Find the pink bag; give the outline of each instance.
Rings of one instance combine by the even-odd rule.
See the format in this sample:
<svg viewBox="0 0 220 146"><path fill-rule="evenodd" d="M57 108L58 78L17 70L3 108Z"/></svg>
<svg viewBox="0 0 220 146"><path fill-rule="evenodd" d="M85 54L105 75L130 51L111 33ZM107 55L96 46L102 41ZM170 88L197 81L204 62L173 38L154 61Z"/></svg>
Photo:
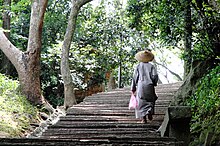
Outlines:
<svg viewBox="0 0 220 146"><path fill-rule="evenodd" d="M136 98L134 94L131 94L131 97L129 103L129 107L130 111L131 109L135 109L137 106L137 102Z"/></svg>

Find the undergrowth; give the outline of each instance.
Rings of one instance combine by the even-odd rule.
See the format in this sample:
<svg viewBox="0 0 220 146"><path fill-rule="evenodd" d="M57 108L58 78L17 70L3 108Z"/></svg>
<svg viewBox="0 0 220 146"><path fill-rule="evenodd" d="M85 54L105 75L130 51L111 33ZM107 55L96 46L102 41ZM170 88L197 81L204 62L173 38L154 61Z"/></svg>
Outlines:
<svg viewBox="0 0 220 146"><path fill-rule="evenodd" d="M220 140L219 138L220 136L220 87L220 66L217 66L215 69L211 70L209 74L208 74L199 81L197 90L192 97L188 99L187 104L191 106L192 108L191 132L192 136L192 140L191 145L199 145L204 144L206 138L208 134L211 135L211 143L215 143L216 140Z"/></svg>
<svg viewBox="0 0 220 146"><path fill-rule="evenodd" d="M19 82L16 80L9 79L9 78L1 74L0 75L0 133L4 133L8 137L21 137L25 135L30 129L30 124L33 123L37 123L39 120L37 115L38 113L38 109L30 104L27 100L21 93L19 90Z"/></svg>

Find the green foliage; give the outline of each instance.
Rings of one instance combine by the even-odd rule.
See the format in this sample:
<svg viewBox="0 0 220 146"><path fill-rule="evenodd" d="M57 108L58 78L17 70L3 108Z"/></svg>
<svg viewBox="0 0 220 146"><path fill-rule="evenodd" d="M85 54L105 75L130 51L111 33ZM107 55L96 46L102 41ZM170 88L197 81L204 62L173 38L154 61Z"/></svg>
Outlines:
<svg viewBox="0 0 220 146"><path fill-rule="evenodd" d="M11 25L10 23L11 31L10 29L11 42L17 47L23 50L23 51L26 50L27 46L29 30L30 17L31 11L31 1L27 0L23 0L19 1L13 1L11 5Z"/></svg>
<svg viewBox="0 0 220 146"><path fill-rule="evenodd" d="M43 31L42 40L42 50L44 51L46 50L48 46L52 46L53 44L57 43L58 40L63 39L63 36L65 32L69 10L69 4L67 0L63 0L58 2L49 0L47 10L45 14ZM23 50L27 49L27 44L29 31L29 27L31 11L31 1L29 0L22 0L18 1L12 2L11 11L11 40L14 45Z"/></svg>
<svg viewBox="0 0 220 146"><path fill-rule="evenodd" d="M71 51L71 57L70 62L75 65L75 67L71 65L73 70L72 69L72 74L75 86L80 89L84 89L92 85L99 84L103 83L105 79L104 80L105 70L103 67L104 63L102 66L100 60L100 57L98 56L102 56L102 52L93 48L92 46L88 45L82 48L75 48L73 44L73 47ZM105 59L101 60L104 61L104 60Z"/></svg>
<svg viewBox="0 0 220 146"><path fill-rule="evenodd" d="M65 33L68 19L69 12L70 10L69 5L69 1L67 0L58 0L60 1L49 0L48 2L48 6L46 11L44 19L43 36L42 42L43 46L42 47L44 52L48 47L54 46L52 45L55 44L60 40L63 40L63 37Z"/></svg>
<svg viewBox="0 0 220 146"><path fill-rule="evenodd" d="M146 1L142 0L137 1L133 0L128 0L127 14L129 18L130 27L145 31L148 36L155 39L158 39L162 42L167 45L178 46L184 41L186 33L189 28L185 25L189 23L186 22L186 18L191 17L190 27L192 30L192 48L185 48L191 51L187 52L184 52L183 59L188 62L199 60L199 61L204 60L208 58L215 58L220 55L219 48L220 19L219 10L217 7L219 6L219 1L214 4L208 1L197 1L193 0L189 3L189 1L183 0L178 1L162 0L157 1L151 0ZM188 16L186 12L187 7L188 3L190 5L191 15Z"/></svg>
<svg viewBox="0 0 220 146"><path fill-rule="evenodd" d="M220 70L220 66L217 66L215 69L211 70L211 72L204 77L199 81L197 90L193 96L187 101L187 104L191 106L193 111L192 112L193 114L191 124L191 132L194 137L193 138L194 143L191 144L194 145L198 145L198 143L204 143L204 136L205 134L205 137L208 132L214 133L213 141L220 136L220 122L219 124L220 118ZM200 140L198 140L199 135L200 136L201 136Z"/></svg>
<svg viewBox="0 0 220 146"><path fill-rule="evenodd" d="M152 0L148 1L140 0L141 1L128 0L128 5L127 9L130 22L130 27L135 28L141 31L143 30L147 33L148 37L156 38L162 40L167 43L171 44L175 46L183 37L183 32L184 34L183 27L183 11L181 11L183 6L179 1L170 1L166 0L156 1Z"/></svg>
<svg viewBox="0 0 220 146"><path fill-rule="evenodd" d="M0 13L3 14L3 9L4 11L3 6L4 8L3 1L3 0L0 0ZM0 25L2 28L3 24L3 17L2 19L3 15L0 15Z"/></svg>
<svg viewBox="0 0 220 146"><path fill-rule="evenodd" d="M37 108L32 106L22 94L20 93L19 88L19 84L17 80L13 80L1 74L0 75L0 131L7 133L12 137L23 136L24 132L30 129L30 123L31 123L37 120Z"/></svg>
<svg viewBox="0 0 220 146"><path fill-rule="evenodd" d="M100 70L102 73L101 77L104 77L105 72L110 71L110 70L116 73L121 61L122 67L122 73L123 79L122 81L124 85L130 84L129 79L132 74L132 69L127 69L126 67L132 68L132 66L134 63L134 54L138 51L136 50L142 49L148 45L148 39L142 33L128 27L128 21L126 16L126 12L119 0L112 1L102 1L99 6L93 8L91 5L87 5L83 8L79 14L77 24L74 40L75 45L73 50L77 52L70 53L74 56L72 60L77 56L84 55L85 58L80 61L77 58L76 60L80 62L76 62L77 66L84 66L83 64L79 65L78 63L83 63L87 62L86 59L90 60L91 56L95 56L95 65L100 69L96 70L92 70L94 75L96 71L99 77L100 75ZM82 50L86 50L88 52L83 53ZM112 8L106 11L107 7ZM83 68L79 70L84 71ZM91 55L90 52L94 52Z"/></svg>
<svg viewBox="0 0 220 146"><path fill-rule="evenodd" d="M205 34L199 38L197 36L197 38L195 37L194 39L196 43L194 46L194 48L192 50L191 55L191 59L192 57L194 61L198 60L202 61L200 60L206 60L207 58L211 58L215 57L213 52L211 48L212 48L212 44L211 46L210 41L207 35L208 34ZM187 53L186 54L185 52L184 57L186 60ZM203 39L201 40L196 40L198 39Z"/></svg>
<svg viewBox="0 0 220 146"><path fill-rule="evenodd" d="M73 79L74 84L76 88L83 89L87 88L94 84L100 84L105 82L105 73L110 70L114 72L117 77L117 68L119 65L119 61L121 60L123 68L122 72L123 84L126 85L130 84L130 78L133 71L132 68L134 61L133 57L137 49L146 45L146 38L142 36L136 31L129 29L126 25L126 21L120 4L114 3L111 4L115 11L106 12L107 2L103 1L99 6L93 8L91 4L85 5L81 10L78 16L76 29L70 51L69 64ZM45 24L45 31L44 36L52 39L45 39L49 42L45 43L41 57L42 72L41 74L42 88L46 99L48 99L51 104L55 106L63 103L63 88L60 70L60 57L62 44L58 41L63 35L65 26L64 22L69 10L67 7L66 12L61 9L64 3L50 1L46 15ZM53 11L60 11L54 15ZM134 48L135 50L129 51L130 48ZM56 36L62 36L59 38ZM53 34L51 38L51 33Z"/></svg>
<svg viewBox="0 0 220 146"><path fill-rule="evenodd" d="M105 72L112 70L116 78L118 72L117 68L122 64L122 82L123 86L130 85L130 78L133 72L132 68L135 62L134 55L137 51L144 48L150 44L148 43L152 41L156 38L151 38L144 32L129 28L128 23L127 13L119 0L110 1L102 0L100 4L96 7L93 6L89 3L82 8L77 18L77 24L75 33L73 39L72 47L70 51L70 67L74 81L75 86L81 89L85 89L93 83L100 83L105 82ZM54 106L63 104L63 85L60 72L60 63L61 45L60 41L62 41L64 36L70 9L70 4L68 0L61 0L57 1L49 0L47 10L45 15L42 40L41 65L41 81L43 93L46 99ZM29 26L31 10L31 1L20 0L20 1L12 1L11 12L12 16L11 23L11 40L15 46L24 50L27 48L27 44L29 31ZM91 81L86 81L89 74Z"/></svg>
<svg viewBox="0 0 220 146"><path fill-rule="evenodd" d="M41 54L41 64L42 68L41 75L41 82L43 93L45 97L49 102L51 104L55 107L58 105L63 105L63 101L64 96L63 91L63 85L61 77L60 68L60 63L61 57L60 59L61 52L61 48L60 44L56 44L58 45L53 45L52 47L48 47L48 49L44 51L45 52Z"/></svg>

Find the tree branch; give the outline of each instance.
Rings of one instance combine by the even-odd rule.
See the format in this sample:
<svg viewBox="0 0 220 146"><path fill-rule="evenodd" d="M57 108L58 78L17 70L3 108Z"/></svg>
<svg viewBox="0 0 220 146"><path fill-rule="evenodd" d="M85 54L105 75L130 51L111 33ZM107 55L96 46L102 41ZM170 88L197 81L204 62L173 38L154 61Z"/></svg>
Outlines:
<svg viewBox="0 0 220 146"><path fill-rule="evenodd" d="M166 69L172 74L176 77L178 77L176 78L180 81L182 81L182 78L177 74L169 69L169 68L162 64L157 62L154 62L157 64L165 68Z"/></svg>
<svg viewBox="0 0 220 146"><path fill-rule="evenodd" d="M92 1L94 0L79 0L78 3L80 7L81 7L87 3Z"/></svg>
<svg viewBox="0 0 220 146"><path fill-rule="evenodd" d="M1 28L0 31L0 48L7 57L12 63L13 64L18 64L18 58L21 57L22 53L22 51L21 51L12 44L5 35L3 30ZM15 55L16 54L18 55Z"/></svg>

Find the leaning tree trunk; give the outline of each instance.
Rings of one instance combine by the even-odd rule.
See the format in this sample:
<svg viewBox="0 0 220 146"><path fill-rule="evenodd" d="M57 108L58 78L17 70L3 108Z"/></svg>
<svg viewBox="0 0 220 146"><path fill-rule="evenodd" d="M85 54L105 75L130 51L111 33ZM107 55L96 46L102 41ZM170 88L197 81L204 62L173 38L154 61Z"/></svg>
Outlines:
<svg viewBox="0 0 220 146"><path fill-rule="evenodd" d="M76 22L78 13L81 7L85 4L93 0L72 0L72 5L71 10L65 35L64 40L62 47L61 62L61 72L64 83L64 106L66 109L71 106L75 104L76 104L75 92L74 91L74 86L70 70L69 65L69 52L73 35L75 30Z"/></svg>
<svg viewBox="0 0 220 146"><path fill-rule="evenodd" d="M33 0L32 3L32 8L29 33L28 47L26 52L22 52L11 43L4 34L2 29L1 31L0 29L0 48L3 52L5 54L15 67L17 71L19 76L19 80L21 87L22 91L33 104L45 104L44 99L41 92L40 79L40 62L41 42L42 30L44 14L46 10L47 2L47 0Z"/></svg>

